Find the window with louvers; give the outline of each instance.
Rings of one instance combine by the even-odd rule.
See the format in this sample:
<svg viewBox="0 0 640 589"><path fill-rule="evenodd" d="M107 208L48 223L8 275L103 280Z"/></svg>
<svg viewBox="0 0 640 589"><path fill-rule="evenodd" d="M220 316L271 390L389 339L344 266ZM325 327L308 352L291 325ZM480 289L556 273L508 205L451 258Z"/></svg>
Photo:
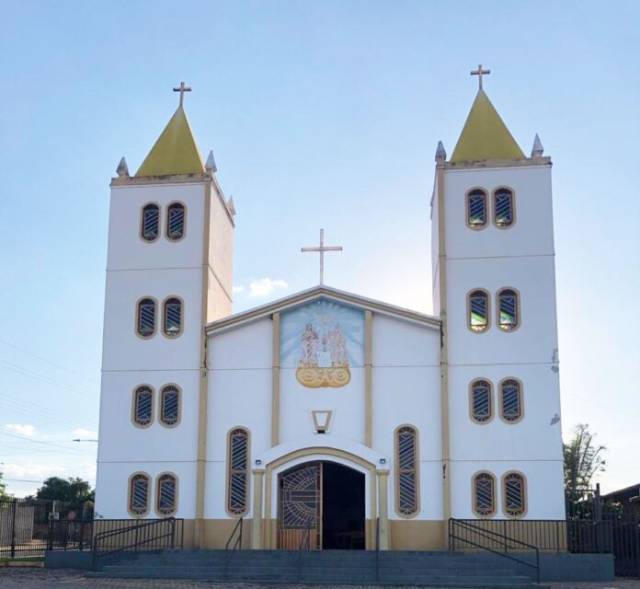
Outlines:
<svg viewBox="0 0 640 589"><path fill-rule="evenodd" d="M491 383L485 380L474 380L471 385L471 415L474 421L481 423L487 423L492 417L492 404Z"/></svg>
<svg viewBox="0 0 640 589"><path fill-rule="evenodd" d="M140 426L143 427L150 425L153 417L153 390L147 386L139 386L134 392L134 397L133 418L135 423Z"/></svg>
<svg viewBox="0 0 640 589"><path fill-rule="evenodd" d="M163 330L165 335L169 337L176 337L180 335L182 331L182 303L180 299L173 297L167 299L164 304L164 319Z"/></svg>
<svg viewBox="0 0 640 589"><path fill-rule="evenodd" d="M141 223L141 237L146 241L151 242L156 240L159 236L160 210L158 206L154 204L149 204L142 208Z"/></svg>
<svg viewBox="0 0 640 589"><path fill-rule="evenodd" d="M132 515L137 516L143 516L147 514L148 510L149 489L150 485L150 478L145 473L137 473L130 478L129 499L129 510Z"/></svg>
<svg viewBox="0 0 640 589"><path fill-rule="evenodd" d="M138 301L136 326L138 334L142 337L148 338L154 335L156 326L156 304L154 300L150 298L145 298Z"/></svg>
<svg viewBox="0 0 640 589"><path fill-rule="evenodd" d="M512 225L514 221L514 200L513 193L510 189L502 188L495 191L494 196L494 221L496 226L500 228L506 228Z"/></svg>
<svg viewBox="0 0 640 589"><path fill-rule="evenodd" d="M488 293L482 290L474 290L468 294L468 327L475 332L482 332L489 328L489 298Z"/></svg>
<svg viewBox="0 0 640 589"><path fill-rule="evenodd" d="M503 486L504 508L505 515L516 517L524 515L526 508L526 494L524 477L519 473L512 472L504 475L503 480Z"/></svg>
<svg viewBox="0 0 640 589"><path fill-rule="evenodd" d="M175 385L167 385L161 389L160 410L160 419L162 424L169 426L173 426L178 423L180 416L180 390Z"/></svg>
<svg viewBox="0 0 640 589"><path fill-rule="evenodd" d="M177 511L177 481L174 475L167 473L159 476L157 482L156 512L162 516L171 516Z"/></svg>
<svg viewBox="0 0 640 589"><path fill-rule="evenodd" d="M474 189L467 194L467 225L473 229L480 229L486 226L487 222L487 195L482 189Z"/></svg>
<svg viewBox="0 0 640 589"><path fill-rule="evenodd" d="M476 514L480 516L485 517L494 515L496 510L495 505L495 477L489 473L483 472L475 475L473 481L473 509Z"/></svg>
<svg viewBox="0 0 640 589"><path fill-rule="evenodd" d="M417 447L417 431L411 426L401 426L396 433L396 475L397 481L396 508L398 513L405 516L411 516L416 514L418 510L418 470Z"/></svg>
<svg viewBox="0 0 640 589"><path fill-rule="evenodd" d="M520 382L514 379L506 379L500 384L501 394L501 415L504 420L510 422L517 422L522 416L522 394Z"/></svg>
<svg viewBox="0 0 640 589"><path fill-rule="evenodd" d="M518 327L519 321L519 310L518 295L515 290L507 288L499 291L498 296L498 325L501 330L506 331L513 331Z"/></svg>
<svg viewBox="0 0 640 589"><path fill-rule="evenodd" d="M230 431L228 438L228 451L227 508L229 512L234 515L243 515L247 512L248 506L249 448L249 435L248 431L242 428L236 428Z"/></svg>
<svg viewBox="0 0 640 589"><path fill-rule="evenodd" d="M179 203L173 203L168 207L167 214L167 239L174 241L181 239L185 233L185 206Z"/></svg>

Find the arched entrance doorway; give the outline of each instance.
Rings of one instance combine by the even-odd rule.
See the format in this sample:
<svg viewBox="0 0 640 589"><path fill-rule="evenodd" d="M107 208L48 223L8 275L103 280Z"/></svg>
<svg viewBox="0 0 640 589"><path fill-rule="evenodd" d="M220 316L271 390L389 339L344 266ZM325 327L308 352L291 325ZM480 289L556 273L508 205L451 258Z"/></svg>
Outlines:
<svg viewBox="0 0 640 589"><path fill-rule="evenodd" d="M278 547L282 549L297 549L308 544L311 549L365 549L365 477L363 473L338 463L327 461L307 462L292 468L280 474L278 480Z"/></svg>

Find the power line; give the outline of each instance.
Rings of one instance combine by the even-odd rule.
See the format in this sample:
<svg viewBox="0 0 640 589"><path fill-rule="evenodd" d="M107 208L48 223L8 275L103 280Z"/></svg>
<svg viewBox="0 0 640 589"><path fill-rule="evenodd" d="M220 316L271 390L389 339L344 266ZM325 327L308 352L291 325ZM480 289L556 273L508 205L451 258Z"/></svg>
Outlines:
<svg viewBox="0 0 640 589"><path fill-rule="evenodd" d="M11 433L4 431L0 431L0 435L8 436L26 441L33 443L62 448L62 449L76 452L81 451L77 448L67 447L61 445L54 442L44 441L40 440L36 440L17 434Z"/></svg>

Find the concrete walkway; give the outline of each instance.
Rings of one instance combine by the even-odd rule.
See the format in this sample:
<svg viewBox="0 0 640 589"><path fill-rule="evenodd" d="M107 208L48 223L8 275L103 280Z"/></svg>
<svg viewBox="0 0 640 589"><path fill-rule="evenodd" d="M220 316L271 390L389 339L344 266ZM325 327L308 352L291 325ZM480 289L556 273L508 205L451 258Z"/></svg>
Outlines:
<svg viewBox="0 0 640 589"><path fill-rule="evenodd" d="M86 578L82 572L71 570L47 570L40 568L0 568L0 589L213 589L255 589L267 587L271 589L278 587L273 585L245 584L218 584L178 580L138 580L116 579L98 579ZM626 579L620 579L610 583L550 583L551 589L640 589L640 580ZM327 585L331 589L369 589L365 587ZM294 585L278 586L282 589L301 589L305 586ZM322 586L314 586L314 589L322 589ZM378 586L370 589L380 589Z"/></svg>

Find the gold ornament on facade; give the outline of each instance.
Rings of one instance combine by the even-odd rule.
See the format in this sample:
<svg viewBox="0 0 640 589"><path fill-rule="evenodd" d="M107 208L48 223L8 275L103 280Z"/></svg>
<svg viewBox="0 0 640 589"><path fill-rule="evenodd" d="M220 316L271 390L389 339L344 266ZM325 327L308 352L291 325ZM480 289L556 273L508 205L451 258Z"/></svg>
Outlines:
<svg viewBox="0 0 640 589"><path fill-rule="evenodd" d="M308 323L301 336L302 351L301 356L296 373L296 377L299 383L308 388L320 388L327 387L338 388L344 386L350 382L351 376L348 360L345 338L338 323L323 333L318 333L311 323ZM330 366L320 366L319 355L328 355L330 359Z"/></svg>

